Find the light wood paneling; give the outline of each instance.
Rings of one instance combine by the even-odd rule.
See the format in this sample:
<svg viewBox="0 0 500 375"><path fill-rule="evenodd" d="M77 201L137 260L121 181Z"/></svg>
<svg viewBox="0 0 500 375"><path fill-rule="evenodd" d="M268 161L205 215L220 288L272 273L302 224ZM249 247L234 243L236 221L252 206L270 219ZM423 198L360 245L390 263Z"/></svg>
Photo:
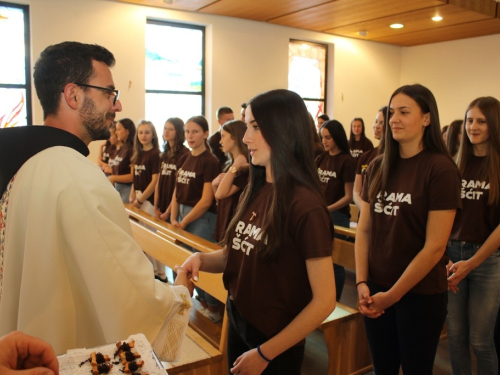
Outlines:
<svg viewBox="0 0 500 375"><path fill-rule="evenodd" d="M318 5L333 2L326 0L240 0L220 0L200 10L204 13L208 13L260 21L264 21L284 15L301 11Z"/></svg>
<svg viewBox="0 0 500 375"><path fill-rule="evenodd" d="M172 4L168 4L161 0L109 0L164 8L197 12L234 17L317 31L343 36L404 46L409 46L488 35L500 33L496 20L500 19L500 4L492 0L315 0L173 0ZM389 29L389 25L396 22L403 23L406 27L397 30ZM430 21L430 17L440 14L444 19L439 22ZM360 36L357 31L368 31L367 36Z"/></svg>
<svg viewBox="0 0 500 375"><path fill-rule="evenodd" d="M375 40L381 42L405 46L411 46L434 43L481 36L496 34L500 34L500 20L499 18L492 19L450 26L432 30L426 30L376 39Z"/></svg>
<svg viewBox="0 0 500 375"><path fill-rule="evenodd" d="M314 7L295 13L269 20L272 23L301 28L322 31L374 19L391 16L420 9L441 5L447 1L429 0L379 0L375 1L369 0L339 0L334 2Z"/></svg>
<svg viewBox="0 0 500 375"><path fill-rule="evenodd" d="M403 13L396 16L392 16L375 19L338 28L326 30L325 32L338 35L363 39L375 39L385 37L389 37L426 30L435 30L444 27L463 23L488 19L486 15L451 5L444 5L436 7L432 7L410 12ZM400 29L391 29L389 25L396 22L404 24L404 28ZM430 18L438 15L444 18L442 21L436 22ZM369 32L365 38L357 33L362 30Z"/></svg>

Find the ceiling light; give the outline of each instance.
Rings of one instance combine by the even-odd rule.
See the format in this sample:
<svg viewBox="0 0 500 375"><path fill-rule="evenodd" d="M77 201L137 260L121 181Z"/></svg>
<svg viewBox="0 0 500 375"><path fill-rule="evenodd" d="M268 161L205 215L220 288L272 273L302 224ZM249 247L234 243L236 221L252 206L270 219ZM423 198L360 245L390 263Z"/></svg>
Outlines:
<svg viewBox="0 0 500 375"><path fill-rule="evenodd" d="M361 36L366 37L368 33L366 30L361 30L363 31L358 31L358 34Z"/></svg>
<svg viewBox="0 0 500 375"><path fill-rule="evenodd" d="M399 23L393 23L395 24L391 24L390 27L394 29L399 29L404 27L404 25Z"/></svg>
<svg viewBox="0 0 500 375"><path fill-rule="evenodd" d="M432 20L436 22L441 21L443 18L440 16L434 16L433 18L432 16Z"/></svg>

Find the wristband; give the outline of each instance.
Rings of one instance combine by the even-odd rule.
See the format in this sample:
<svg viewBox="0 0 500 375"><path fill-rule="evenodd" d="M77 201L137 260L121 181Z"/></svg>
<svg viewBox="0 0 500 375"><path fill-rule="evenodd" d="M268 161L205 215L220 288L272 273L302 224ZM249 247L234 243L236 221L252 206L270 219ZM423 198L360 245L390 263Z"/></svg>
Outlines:
<svg viewBox="0 0 500 375"><path fill-rule="evenodd" d="M262 358L263 359L267 362L269 363L273 360L271 360L265 357L261 351L260 346L259 344L257 347L257 350L259 354Z"/></svg>
<svg viewBox="0 0 500 375"><path fill-rule="evenodd" d="M357 283L356 282L355 288L356 286L356 290L358 286L362 284L367 284L368 286L368 282L366 281L361 281Z"/></svg>

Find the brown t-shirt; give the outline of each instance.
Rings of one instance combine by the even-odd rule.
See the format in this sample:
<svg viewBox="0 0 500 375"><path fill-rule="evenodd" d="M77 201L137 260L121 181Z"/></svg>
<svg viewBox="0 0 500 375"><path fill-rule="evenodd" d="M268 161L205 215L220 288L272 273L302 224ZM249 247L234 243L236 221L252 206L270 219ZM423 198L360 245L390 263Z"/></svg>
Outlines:
<svg viewBox="0 0 500 375"><path fill-rule="evenodd" d="M461 180L462 184L461 197L462 197L463 209L458 211L451 234L450 239L455 240L464 241L477 244L482 244L500 224L500 205L492 206L488 205L489 193L490 186L488 177L484 178L484 173L481 173L484 165L485 157L470 156L464 175Z"/></svg>
<svg viewBox="0 0 500 375"><path fill-rule="evenodd" d="M178 203L193 207L198 203L202 196L204 184L212 181L217 177L220 172L219 164L217 158L210 153L211 152L207 150L195 157L189 152L182 166L178 169L176 183L176 198ZM209 210L209 212L217 213L215 198Z"/></svg>
<svg viewBox="0 0 500 375"><path fill-rule="evenodd" d="M148 186L151 183L153 174L157 174L159 170L160 160L160 155L159 150L153 148L153 149L146 151L140 151L138 158L133 166L134 170L133 182L135 190L143 192ZM154 205L154 192L148 199Z"/></svg>
<svg viewBox="0 0 500 375"><path fill-rule="evenodd" d="M378 147L376 147L371 150L364 152L358 159L356 170L356 174L362 175L363 178L369 165L378 155Z"/></svg>
<svg viewBox="0 0 500 375"><path fill-rule="evenodd" d="M336 202L345 196L345 183L354 183L356 163L350 154L342 153L333 156L326 152L316 160L316 163L319 177L323 187L327 206ZM338 211L349 214L350 210L348 203L347 205L339 209Z"/></svg>
<svg viewBox="0 0 500 375"><path fill-rule="evenodd" d="M162 153L160 159L160 163L158 187L159 196L158 199L158 208L161 212L165 212L171 201L175 186L176 175L177 171L183 163L189 153L189 149L182 144L175 157L169 157L167 152Z"/></svg>
<svg viewBox="0 0 500 375"><path fill-rule="evenodd" d="M234 213L239 201L239 199L243 190L248 184L249 173L248 169L236 175L233 181L233 185L237 186L239 189L236 193L217 202L217 219L215 233L215 240L218 242L222 240L225 234L225 232L229 223L233 217Z"/></svg>
<svg viewBox="0 0 500 375"><path fill-rule="evenodd" d="M132 155L132 147L128 146L129 145L124 144L116 152L113 158L109 162L110 167L111 165L113 175L123 175L130 174L131 170L130 165L131 164L130 159Z"/></svg>
<svg viewBox="0 0 500 375"><path fill-rule="evenodd" d="M220 144L221 138L221 134L219 130L212 135L208 138L208 143L211 149L212 153L219 161L220 166L220 170L223 170L224 166L227 161L227 157L223 150L221 145Z"/></svg>
<svg viewBox="0 0 500 375"><path fill-rule="evenodd" d="M365 152L370 150L374 148L373 144L370 140L366 138L367 139L357 141L355 140L352 147L350 147L351 154L353 158L357 159Z"/></svg>
<svg viewBox="0 0 500 375"><path fill-rule="evenodd" d="M263 186L238 223L234 232L229 236L227 261L223 276L224 286L230 291L238 311L255 327L269 337L273 337L289 324L305 307L312 300L312 292L307 273L306 259L329 257L332 251L333 228L323 200L305 187L295 187L287 209L282 242L278 258L270 261L263 261L256 250L259 243L265 243L261 230L267 214L269 214L273 185L268 183Z"/></svg>
<svg viewBox="0 0 500 375"><path fill-rule="evenodd" d="M111 158L113 158L114 155L116 151L116 146L109 143L107 143L103 146L102 157L102 162L107 163L108 163Z"/></svg>
<svg viewBox="0 0 500 375"><path fill-rule="evenodd" d="M393 286L425 244L427 220L429 211L448 210L461 208L460 189L460 176L456 166L447 156L425 150L408 159L399 158L395 167L391 172L385 194L379 193L375 202L369 202L368 191L373 163L368 167L365 183L362 190L362 199L370 204L371 223L369 249L369 278L382 287L389 288ZM420 294L434 294L447 292L446 264L447 258L445 254L432 270L418 283L409 292Z"/></svg>

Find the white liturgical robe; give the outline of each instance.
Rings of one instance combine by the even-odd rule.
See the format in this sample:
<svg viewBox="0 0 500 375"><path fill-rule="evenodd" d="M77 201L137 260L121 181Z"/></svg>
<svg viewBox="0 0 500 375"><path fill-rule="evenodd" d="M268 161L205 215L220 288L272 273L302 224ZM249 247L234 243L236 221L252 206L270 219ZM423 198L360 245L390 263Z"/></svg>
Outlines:
<svg viewBox="0 0 500 375"><path fill-rule="evenodd" d="M189 291L183 286L169 286L155 280L151 264L132 237L130 225L119 195L98 167L73 148L58 146L48 148L32 157L20 168L2 195L0 217L0 336L14 330L19 330L47 341L53 346L57 354L65 353L69 348L90 347L111 343L142 332L152 343L161 331L155 346L162 347L168 342L171 359L176 356L186 329L190 304Z"/></svg>

